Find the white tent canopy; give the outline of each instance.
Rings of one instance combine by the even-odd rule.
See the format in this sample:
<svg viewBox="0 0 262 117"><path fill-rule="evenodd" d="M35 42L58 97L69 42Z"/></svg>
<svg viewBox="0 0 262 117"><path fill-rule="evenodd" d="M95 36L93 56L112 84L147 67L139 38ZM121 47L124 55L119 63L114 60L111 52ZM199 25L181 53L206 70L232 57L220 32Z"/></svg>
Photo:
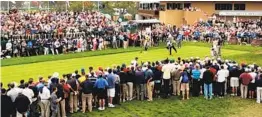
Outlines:
<svg viewBox="0 0 262 117"><path fill-rule="evenodd" d="M262 16L262 11L220 11L219 14L221 16Z"/></svg>
<svg viewBox="0 0 262 117"><path fill-rule="evenodd" d="M158 0L154 1L142 1L138 2L141 4L146 3L160 3L160 1L156 1Z"/></svg>
<svg viewBox="0 0 262 117"><path fill-rule="evenodd" d="M156 19L149 19L147 20L132 20L130 21L138 24L140 24L151 23L152 24L156 23L160 23L160 21Z"/></svg>

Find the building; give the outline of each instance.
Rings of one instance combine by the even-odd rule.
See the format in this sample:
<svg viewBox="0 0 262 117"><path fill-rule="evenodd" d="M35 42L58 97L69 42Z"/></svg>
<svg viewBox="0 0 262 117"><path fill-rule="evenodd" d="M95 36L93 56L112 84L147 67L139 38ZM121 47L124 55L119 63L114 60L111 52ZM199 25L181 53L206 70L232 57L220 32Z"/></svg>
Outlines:
<svg viewBox="0 0 262 117"><path fill-rule="evenodd" d="M160 20L163 23L167 24L180 26L181 24L185 24L192 25L197 21L202 20L206 20L209 18L217 18L227 20L238 20L257 19L261 19L262 15L262 1L161 1L159 2L140 2L138 12L139 16L140 15L145 19L155 18Z"/></svg>

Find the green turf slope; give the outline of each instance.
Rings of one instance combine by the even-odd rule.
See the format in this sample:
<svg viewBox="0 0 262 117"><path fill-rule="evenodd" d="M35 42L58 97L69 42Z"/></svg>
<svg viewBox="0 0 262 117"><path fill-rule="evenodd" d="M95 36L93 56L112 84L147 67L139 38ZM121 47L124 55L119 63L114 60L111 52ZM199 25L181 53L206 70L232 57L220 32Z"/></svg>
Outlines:
<svg viewBox="0 0 262 117"><path fill-rule="evenodd" d="M136 52L132 52L115 54L96 56L89 57L77 58L62 60L43 62L28 64L21 65L17 65L1 67L2 69L2 82L7 83L7 82L16 81L18 82L21 78L26 80L31 77L33 78L37 78L38 76L42 76L46 78L49 74L50 75L55 72L59 72L60 76L64 73L71 73L76 69L80 70L82 68L88 69L89 66L93 66L94 68L98 68L99 66L106 67L112 67L113 64L120 64L125 63L130 64L130 61L136 57L139 57L139 61L148 61L148 60L152 61L160 60L164 59L168 57L188 57L188 58L192 56L194 57L198 56L200 57L209 56L210 54L210 49L206 47L192 46L186 46L181 49L179 49L177 54L172 54L175 56L170 56L168 55L168 51L165 49L155 49L144 53ZM243 51L224 49L222 51L223 54L233 56L245 54L248 52Z"/></svg>

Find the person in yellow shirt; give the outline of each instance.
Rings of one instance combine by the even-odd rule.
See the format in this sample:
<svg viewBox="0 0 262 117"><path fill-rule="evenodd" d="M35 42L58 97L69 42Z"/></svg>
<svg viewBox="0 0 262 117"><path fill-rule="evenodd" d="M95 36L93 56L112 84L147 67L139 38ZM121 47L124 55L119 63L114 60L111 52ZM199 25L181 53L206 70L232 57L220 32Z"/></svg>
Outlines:
<svg viewBox="0 0 262 117"><path fill-rule="evenodd" d="M83 67L81 70L81 76L78 80L79 84L80 84L86 80L85 74L85 70ZM78 94L79 98L78 96L79 102L79 104L83 105L82 104L82 90L80 87L79 92L79 96Z"/></svg>

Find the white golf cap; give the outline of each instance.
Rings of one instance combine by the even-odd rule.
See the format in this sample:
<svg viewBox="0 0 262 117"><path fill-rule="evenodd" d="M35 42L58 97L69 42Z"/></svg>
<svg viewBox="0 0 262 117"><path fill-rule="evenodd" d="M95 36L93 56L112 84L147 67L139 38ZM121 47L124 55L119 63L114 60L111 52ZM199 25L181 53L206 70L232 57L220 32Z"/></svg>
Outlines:
<svg viewBox="0 0 262 117"><path fill-rule="evenodd" d="M77 75L74 73L72 73L73 78L75 76Z"/></svg>
<svg viewBox="0 0 262 117"><path fill-rule="evenodd" d="M59 78L57 77L59 77L59 73L58 72L54 72L52 76L53 77Z"/></svg>

